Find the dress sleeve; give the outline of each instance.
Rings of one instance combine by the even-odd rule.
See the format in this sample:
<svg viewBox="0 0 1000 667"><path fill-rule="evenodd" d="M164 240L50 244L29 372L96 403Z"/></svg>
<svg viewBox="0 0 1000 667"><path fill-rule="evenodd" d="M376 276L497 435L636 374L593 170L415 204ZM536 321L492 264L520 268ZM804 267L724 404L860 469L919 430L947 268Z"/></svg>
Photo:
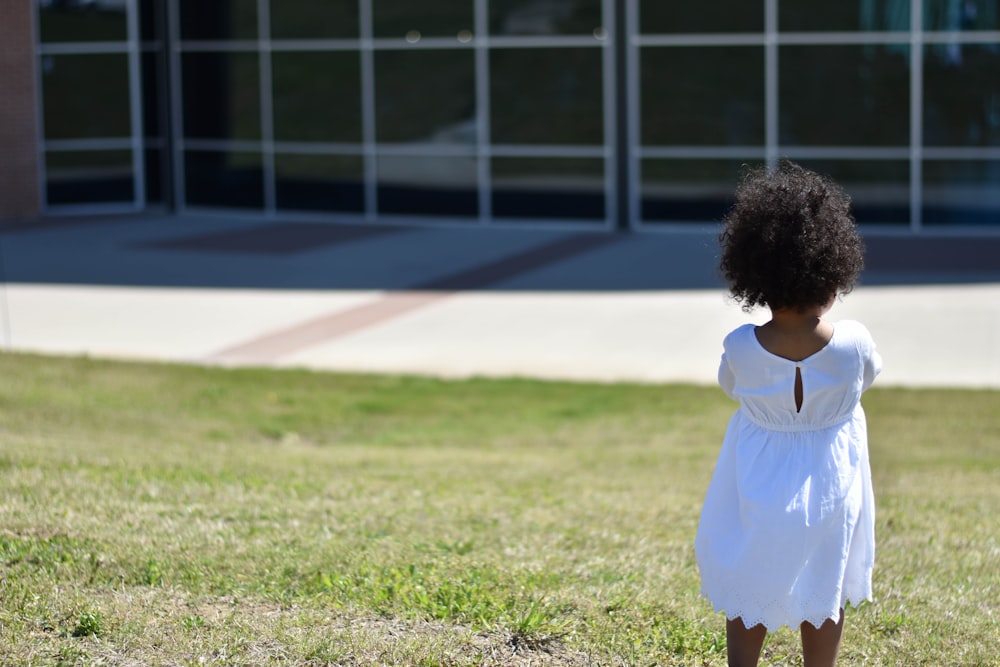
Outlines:
<svg viewBox="0 0 1000 667"><path fill-rule="evenodd" d="M718 374L718 383L729 398L737 400L733 392L735 385L735 375L729 363L726 352L724 352L721 359Z"/></svg>
<svg viewBox="0 0 1000 667"><path fill-rule="evenodd" d="M865 328L862 348L864 368L863 369L862 391L866 391L873 383L875 379L882 370L882 359L870 334Z"/></svg>

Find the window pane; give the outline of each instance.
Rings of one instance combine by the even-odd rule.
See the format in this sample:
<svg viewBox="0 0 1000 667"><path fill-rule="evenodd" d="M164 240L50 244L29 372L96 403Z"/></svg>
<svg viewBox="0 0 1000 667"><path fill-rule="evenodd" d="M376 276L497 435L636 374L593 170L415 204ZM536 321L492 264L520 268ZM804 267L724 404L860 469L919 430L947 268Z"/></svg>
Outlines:
<svg viewBox="0 0 1000 667"><path fill-rule="evenodd" d="M491 138L494 143L519 144L582 144L599 145L604 143L602 67L602 50L597 48L551 48L547 49L494 49L490 55L491 81Z"/></svg>
<svg viewBox="0 0 1000 667"><path fill-rule="evenodd" d="M855 146L901 146L909 143L909 77L908 46L852 45L832 45L828 46L788 46L779 48L779 68L780 142L786 145Z"/></svg>
<svg viewBox="0 0 1000 667"><path fill-rule="evenodd" d="M350 39L358 37L358 0L328 0L324 2L316 2L312 0L270 0L271 36L276 39L299 39L303 38L322 39Z"/></svg>
<svg viewBox="0 0 1000 667"><path fill-rule="evenodd" d="M257 0L180 0L181 40L210 40L255 39L258 33Z"/></svg>
<svg viewBox="0 0 1000 667"><path fill-rule="evenodd" d="M1000 53L995 45L933 45L925 47L924 74L924 142L929 145L942 146L1000 146Z"/></svg>
<svg viewBox="0 0 1000 667"><path fill-rule="evenodd" d="M924 30L935 31L1000 30L1000 21L998 15L998 3L993 0L924 0Z"/></svg>
<svg viewBox="0 0 1000 667"><path fill-rule="evenodd" d="M474 0L436 0L432 3L409 0L372 0L373 24L374 37L383 38L425 37L456 36L461 32L470 33L474 30Z"/></svg>
<svg viewBox="0 0 1000 667"><path fill-rule="evenodd" d="M644 159L641 163L641 218L648 222L695 222L720 221L734 202L734 192L744 166L754 161L739 160L657 159ZM762 159L755 166L763 163Z"/></svg>
<svg viewBox="0 0 1000 667"><path fill-rule="evenodd" d="M140 39L148 42L163 39L163 32L165 20L165 9L164 4L166 0L138 0L137 4L139 13Z"/></svg>
<svg viewBox="0 0 1000 667"><path fill-rule="evenodd" d="M144 154L145 164L145 192L147 203L154 204L164 204L164 195L169 190L166 179L169 170L165 161L168 151L160 150L145 150Z"/></svg>
<svg viewBox="0 0 1000 667"><path fill-rule="evenodd" d="M221 139L260 139L260 104L258 58L257 53L184 53L182 58L184 135L188 138Z"/></svg>
<svg viewBox="0 0 1000 667"><path fill-rule="evenodd" d="M598 30L603 30L601 0L583 0L567 3L543 3L520 0L490 0L490 29L492 34L499 35L593 34Z"/></svg>
<svg viewBox="0 0 1000 667"><path fill-rule="evenodd" d="M416 50L375 52L376 125L377 142L417 142L471 143L476 141L475 110L475 76L474 53L464 50Z"/></svg>
<svg viewBox="0 0 1000 667"><path fill-rule="evenodd" d="M799 160L799 165L828 176L838 183L850 195L852 210L859 224L910 224L910 166L908 161L902 160Z"/></svg>
<svg viewBox="0 0 1000 667"><path fill-rule="evenodd" d="M233 208L263 208L263 172L261 155L257 153L245 152L187 151L184 156L186 200L188 205L215 206Z"/></svg>
<svg viewBox="0 0 1000 667"><path fill-rule="evenodd" d="M378 185L377 192L379 212L384 214L435 215L473 217L478 216L477 172L475 158L464 158L433 156L383 156L378 157Z"/></svg>
<svg viewBox="0 0 1000 667"><path fill-rule="evenodd" d="M847 31L908 31L910 27L910 2L895 0L865 0L859 3L851 2L803 2L799 0L779 0L779 31L822 31L826 32Z"/></svg>
<svg viewBox="0 0 1000 667"><path fill-rule="evenodd" d="M131 130L128 61L126 54L81 54L81 55L42 56L44 123L46 139L107 138L129 137Z"/></svg>
<svg viewBox="0 0 1000 667"><path fill-rule="evenodd" d="M130 202L134 200L133 168L131 151L83 151L47 152L45 158L47 200L50 205Z"/></svg>
<svg viewBox="0 0 1000 667"><path fill-rule="evenodd" d="M362 142L360 61L357 52L288 52L272 54L274 128L275 138L282 141Z"/></svg>
<svg viewBox="0 0 1000 667"><path fill-rule="evenodd" d="M945 161L924 161L923 166L923 223L930 225L978 225L983 224L1000 225L1000 190L996 187L1000 179L1000 160L973 161L949 160Z"/></svg>
<svg viewBox="0 0 1000 667"><path fill-rule="evenodd" d="M602 221L606 219L605 201L604 159L552 158L493 158L492 163L492 198L493 216L500 218L588 220Z"/></svg>
<svg viewBox="0 0 1000 667"><path fill-rule="evenodd" d="M165 92L162 87L165 82L163 62L163 54L159 52L146 52L141 54L142 77L140 84L142 93L143 131L146 137L151 138L164 137L167 132L167 120L164 106L161 95Z"/></svg>
<svg viewBox="0 0 1000 667"><path fill-rule="evenodd" d="M42 42L81 42L104 41L123 41L127 39L127 16L125 3L48 2L39 4L39 35Z"/></svg>
<svg viewBox="0 0 1000 667"><path fill-rule="evenodd" d="M643 145L762 145L764 141L764 53L760 47L678 47L656 48L648 47L641 50L641 138Z"/></svg>
<svg viewBox="0 0 1000 667"><path fill-rule="evenodd" d="M764 2L760 0L724 0L713 2L680 2L668 0L641 0L639 11L640 32L646 34L742 32L760 32L764 30Z"/></svg>
<svg viewBox="0 0 1000 667"><path fill-rule="evenodd" d="M278 209L349 212L364 212L364 167L363 158L359 156L277 154L275 158L277 205Z"/></svg>

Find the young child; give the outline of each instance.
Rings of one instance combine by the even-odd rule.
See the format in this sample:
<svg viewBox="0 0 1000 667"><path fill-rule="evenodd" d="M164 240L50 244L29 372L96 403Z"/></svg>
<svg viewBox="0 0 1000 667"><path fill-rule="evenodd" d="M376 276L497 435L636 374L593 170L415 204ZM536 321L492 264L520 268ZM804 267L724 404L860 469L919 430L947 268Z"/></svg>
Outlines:
<svg viewBox="0 0 1000 667"><path fill-rule="evenodd" d="M703 507L695 544L704 595L727 616L727 649L730 666L756 665L767 632L785 625L800 629L805 667L835 664L840 645L845 604L871 599L871 577L874 560L874 502L868 458L866 420L859 399L881 370L881 359L866 328L856 321L831 322L823 318L837 296L850 292L863 266L863 245L850 210L850 198L832 181L787 161L774 170L749 172L740 184L720 238L722 249L721 268L732 294L747 313L757 306L769 307L772 319L762 326L744 325L726 335L718 379L725 393L741 404L729 423Z"/></svg>

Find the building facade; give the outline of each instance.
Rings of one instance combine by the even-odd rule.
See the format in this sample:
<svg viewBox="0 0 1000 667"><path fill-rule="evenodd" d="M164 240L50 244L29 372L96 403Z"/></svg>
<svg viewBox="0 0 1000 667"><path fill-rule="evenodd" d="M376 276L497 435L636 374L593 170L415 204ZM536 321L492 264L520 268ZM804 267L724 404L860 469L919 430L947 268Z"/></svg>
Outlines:
<svg viewBox="0 0 1000 667"><path fill-rule="evenodd" d="M268 218L407 224L533 225L649 229L716 221L727 208L741 167L789 158L832 176L849 189L861 224L915 232L944 229L1000 229L1000 2L981 0L716 0L710 3L633 0L215 0L23 0L5 3L0 18L0 126L0 217L150 211L224 211Z"/></svg>

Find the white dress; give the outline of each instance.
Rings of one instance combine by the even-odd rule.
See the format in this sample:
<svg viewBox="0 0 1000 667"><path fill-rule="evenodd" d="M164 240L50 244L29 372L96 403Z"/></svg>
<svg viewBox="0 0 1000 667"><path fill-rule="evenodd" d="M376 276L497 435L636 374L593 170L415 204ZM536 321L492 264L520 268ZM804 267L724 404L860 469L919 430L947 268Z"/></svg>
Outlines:
<svg viewBox="0 0 1000 667"><path fill-rule="evenodd" d="M758 341L752 323L737 328L726 337L718 381L726 393L741 404L730 420L704 504L695 544L703 595L730 619L741 618L747 628L763 623L770 631L784 625L797 629L804 620L818 627L828 619L838 620L842 606L872 599L871 577L874 563L874 503L868 454L866 420L859 400L881 369L881 359L867 329L857 321L836 322L832 339L824 348L798 363L767 352ZM801 374L802 402L798 411L794 395L796 372Z"/></svg>

